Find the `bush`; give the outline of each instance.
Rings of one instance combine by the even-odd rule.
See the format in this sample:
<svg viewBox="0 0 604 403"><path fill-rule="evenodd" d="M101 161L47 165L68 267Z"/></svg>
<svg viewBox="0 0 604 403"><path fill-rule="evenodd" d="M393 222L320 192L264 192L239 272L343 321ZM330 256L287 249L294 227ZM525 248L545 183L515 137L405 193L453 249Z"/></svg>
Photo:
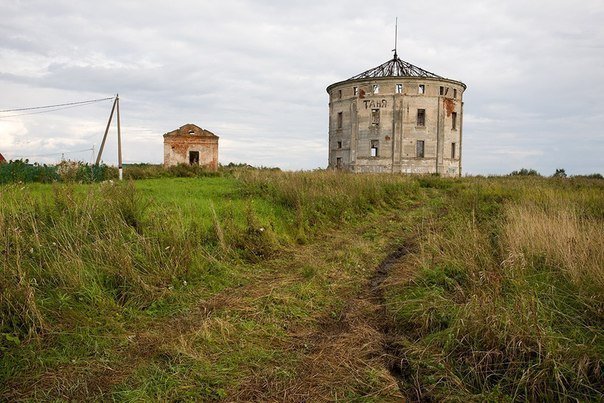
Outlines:
<svg viewBox="0 0 604 403"><path fill-rule="evenodd" d="M540 173L533 169L529 169L523 168L517 171L514 171L509 174L509 176L541 176Z"/></svg>
<svg viewBox="0 0 604 403"><path fill-rule="evenodd" d="M49 183L60 180L60 176L57 172L57 168L53 166L34 164L30 164L28 160L17 160L6 163L0 164L0 184L23 182L34 182Z"/></svg>
<svg viewBox="0 0 604 403"><path fill-rule="evenodd" d="M566 178L567 176L567 175L564 169L556 169L555 173L552 176L552 177L557 178Z"/></svg>

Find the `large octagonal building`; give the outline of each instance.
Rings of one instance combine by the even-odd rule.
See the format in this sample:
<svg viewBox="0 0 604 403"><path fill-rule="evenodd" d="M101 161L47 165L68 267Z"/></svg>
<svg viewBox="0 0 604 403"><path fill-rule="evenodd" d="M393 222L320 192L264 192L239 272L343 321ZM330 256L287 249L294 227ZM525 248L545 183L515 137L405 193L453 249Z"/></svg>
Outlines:
<svg viewBox="0 0 604 403"><path fill-rule="evenodd" d="M427 71L401 60L395 52L394 58L377 67L366 71L347 80L335 83L326 88L329 95L329 168L356 172L377 172L423 174L437 173L443 176L460 176L463 116L463 94L467 86L459 81L448 79Z"/></svg>

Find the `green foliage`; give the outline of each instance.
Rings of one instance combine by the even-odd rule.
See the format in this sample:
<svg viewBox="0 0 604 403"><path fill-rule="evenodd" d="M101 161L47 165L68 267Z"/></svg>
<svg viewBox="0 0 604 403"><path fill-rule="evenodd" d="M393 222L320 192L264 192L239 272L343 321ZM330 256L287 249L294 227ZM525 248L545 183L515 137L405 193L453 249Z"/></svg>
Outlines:
<svg viewBox="0 0 604 403"><path fill-rule="evenodd" d="M592 173L594 174L582 175L575 175L571 177L576 178L594 179L604 179L604 177L602 174L598 173Z"/></svg>
<svg viewBox="0 0 604 403"><path fill-rule="evenodd" d="M0 184L13 183L25 183L36 182L41 183L64 182L77 182L84 183L99 182L110 178L109 168L105 165L94 165L72 161L64 161L54 166L34 164L30 164L27 160L16 160L4 164L0 164Z"/></svg>
<svg viewBox="0 0 604 403"><path fill-rule="evenodd" d="M0 164L0 184L23 182L21 183L33 182L48 183L60 180L56 167L44 165L33 164L29 164L28 160L16 160L6 163Z"/></svg>
<svg viewBox="0 0 604 403"><path fill-rule="evenodd" d="M566 178L567 176L567 175L564 169L556 169L555 173L552 176L552 177L557 178Z"/></svg>
<svg viewBox="0 0 604 403"><path fill-rule="evenodd" d="M523 168L521 169L516 171L512 171L509 175L510 176L542 176L536 170L532 169L529 169Z"/></svg>

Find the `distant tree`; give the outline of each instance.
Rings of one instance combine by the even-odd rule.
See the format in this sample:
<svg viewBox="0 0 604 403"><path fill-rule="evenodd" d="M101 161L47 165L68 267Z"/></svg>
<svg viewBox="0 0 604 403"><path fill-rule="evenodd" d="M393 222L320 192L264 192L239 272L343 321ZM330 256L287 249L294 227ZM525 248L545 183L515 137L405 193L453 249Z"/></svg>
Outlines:
<svg viewBox="0 0 604 403"><path fill-rule="evenodd" d="M563 168L560 169L556 169L555 173L552 176L552 177L557 178L565 178L568 176Z"/></svg>
<svg viewBox="0 0 604 403"><path fill-rule="evenodd" d="M582 175L574 175L573 178L579 178L596 179L604 179L604 177L602 174L598 173L592 173L594 174Z"/></svg>
<svg viewBox="0 0 604 403"><path fill-rule="evenodd" d="M541 176L540 173L533 169L529 169L523 168L517 171L514 171L509 174L509 176Z"/></svg>

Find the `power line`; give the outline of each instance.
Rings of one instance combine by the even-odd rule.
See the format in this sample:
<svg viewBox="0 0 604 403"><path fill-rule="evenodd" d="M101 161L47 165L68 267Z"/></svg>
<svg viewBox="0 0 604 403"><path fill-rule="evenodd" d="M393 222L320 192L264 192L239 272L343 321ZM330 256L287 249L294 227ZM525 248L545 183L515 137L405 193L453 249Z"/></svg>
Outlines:
<svg viewBox="0 0 604 403"><path fill-rule="evenodd" d="M46 157L59 155L68 154L73 154L88 151L92 151L93 149L94 148L89 148L87 149L70 151L54 153L37 155L31 155L17 156L15 157L16 159L31 158Z"/></svg>
<svg viewBox="0 0 604 403"><path fill-rule="evenodd" d="M67 109L74 108L87 105L88 104L80 104L78 105L74 105L62 107L54 108L56 109L49 109L40 111L32 112L28 112L10 115L3 115L5 116L0 115L0 119L19 116L30 115L46 113Z"/></svg>
<svg viewBox="0 0 604 403"><path fill-rule="evenodd" d="M97 99L82 101L74 102L59 104L31 107L18 108L10 109L0 110L0 113L24 111L28 110L43 109L75 105L86 104L114 99L114 97L108 97L106 98Z"/></svg>

